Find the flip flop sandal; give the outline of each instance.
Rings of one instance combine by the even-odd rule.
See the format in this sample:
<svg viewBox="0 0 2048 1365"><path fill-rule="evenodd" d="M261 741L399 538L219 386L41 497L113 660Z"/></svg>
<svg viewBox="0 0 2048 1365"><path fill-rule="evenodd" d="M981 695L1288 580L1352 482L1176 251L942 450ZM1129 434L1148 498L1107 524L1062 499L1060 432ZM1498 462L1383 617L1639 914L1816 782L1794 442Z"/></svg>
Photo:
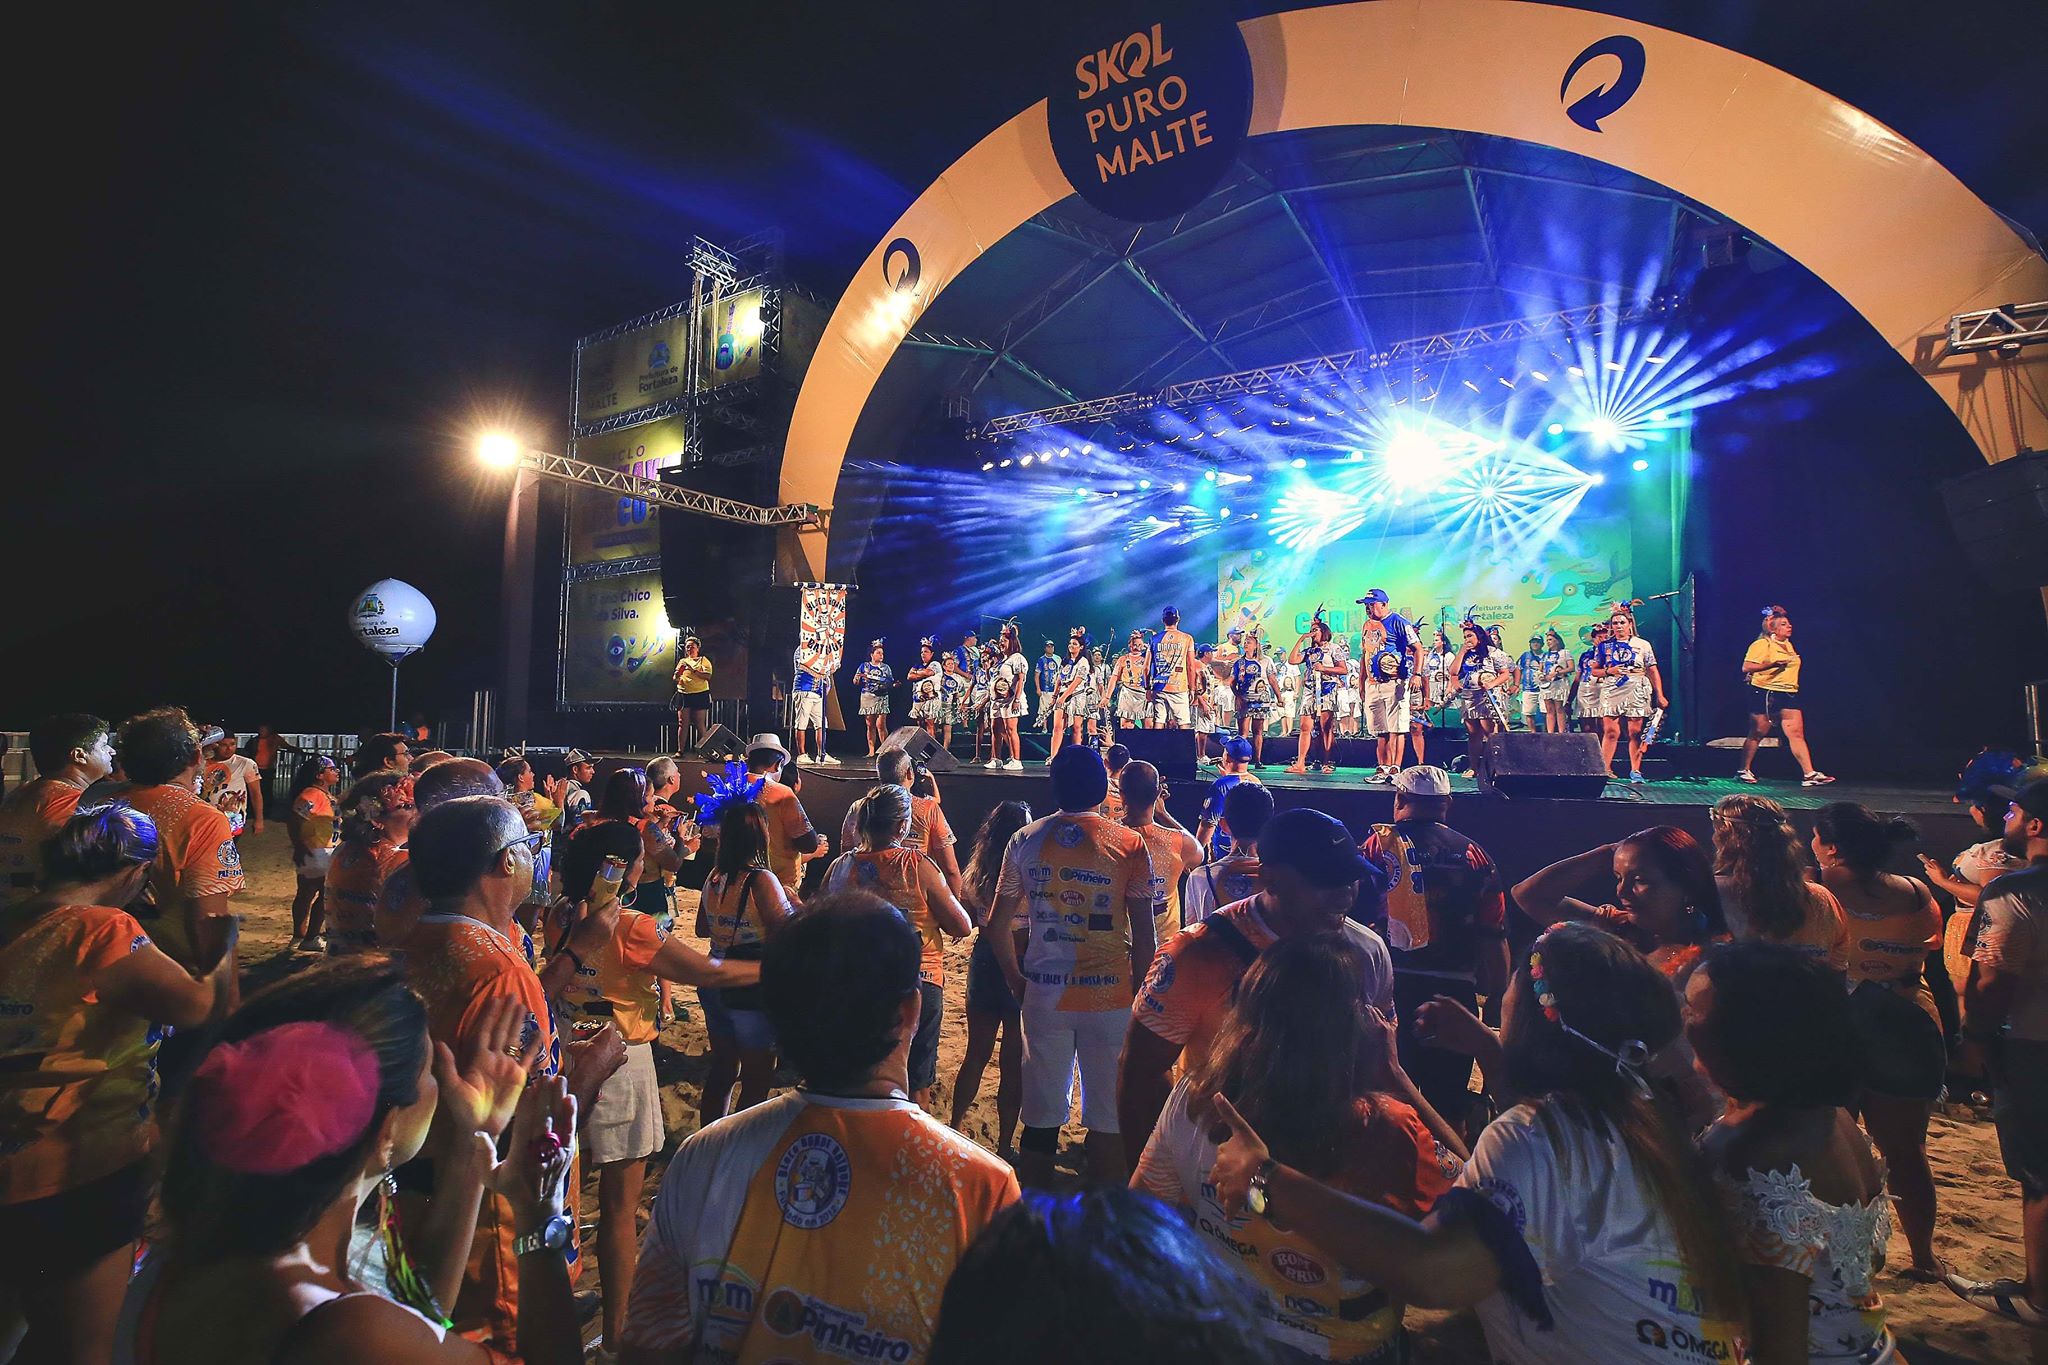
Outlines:
<svg viewBox="0 0 2048 1365"><path fill-rule="evenodd" d="M2029 1304L2024 1286L2010 1278L1978 1283L1950 1272L1942 1277L1945 1284L1963 1300L1988 1312L2032 1328L2048 1327L2048 1315Z"/></svg>

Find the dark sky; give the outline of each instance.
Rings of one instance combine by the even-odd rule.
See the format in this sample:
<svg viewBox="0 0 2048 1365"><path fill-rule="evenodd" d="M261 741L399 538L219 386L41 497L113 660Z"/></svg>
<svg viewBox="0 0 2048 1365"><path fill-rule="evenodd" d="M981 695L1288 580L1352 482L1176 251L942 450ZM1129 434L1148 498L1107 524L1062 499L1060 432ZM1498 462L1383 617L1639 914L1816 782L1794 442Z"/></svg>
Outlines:
<svg viewBox="0 0 2048 1365"><path fill-rule="evenodd" d="M831 298L894 218L955 156L1042 92L1039 71L1068 18L1095 8L1081 3L478 3L240 6L101 12L45 54L50 87L38 118L18 131L16 215L31 241L16 257L18 287L29 296L28 439L9 461L5 515L20 626L0 677L0 725L70 706L114 716L167 699L248 727L356 729L381 717L387 672L346 635L342 614L354 591L385 575L412 580L438 603L440 633L404 675L407 698L455 714L493 669L502 491L474 477L464 441L479 420L518 413L535 443L562 448L572 339L683 295L683 243L783 226L797 277ZM1849 0L1585 5L1684 30L1769 60L1854 102L1924 145L1997 208L2038 234L2048 228L2048 138L2027 97L2048 32L2032 0L1934 7Z"/></svg>

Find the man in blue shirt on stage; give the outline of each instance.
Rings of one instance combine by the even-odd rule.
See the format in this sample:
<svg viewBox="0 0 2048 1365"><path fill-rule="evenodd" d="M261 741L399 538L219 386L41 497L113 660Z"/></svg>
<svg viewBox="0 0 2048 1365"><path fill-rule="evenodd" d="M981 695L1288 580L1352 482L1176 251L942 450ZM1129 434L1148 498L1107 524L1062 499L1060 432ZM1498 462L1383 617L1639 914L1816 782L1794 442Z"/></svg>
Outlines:
<svg viewBox="0 0 2048 1365"><path fill-rule="evenodd" d="M1053 701L1058 692L1061 666L1054 641L1049 639L1044 642L1043 654L1035 661L1033 678L1036 694L1036 726L1043 732L1049 732L1052 727L1054 714Z"/></svg>
<svg viewBox="0 0 2048 1365"><path fill-rule="evenodd" d="M830 665L822 649L801 645L795 653L792 690L792 728L796 763L806 765L813 763L837 765L840 761L828 754L825 747L824 700L831 687ZM806 733L812 729L816 730L817 757L813 759L806 751Z"/></svg>
<svg viewBox="0 0 2048 1365"><path fill-rule="evenodd" d="M1423 651L1419 635L1407 620L1391 610L1389 593L1376 587L1355 601L1366 608L1368 620L1360 638L1365 661L1364 704L1366 727L1376 738L1377 768L1367 781L1389 785L1401 768L1410 725L1409 682L1423 667Z"/></svg>

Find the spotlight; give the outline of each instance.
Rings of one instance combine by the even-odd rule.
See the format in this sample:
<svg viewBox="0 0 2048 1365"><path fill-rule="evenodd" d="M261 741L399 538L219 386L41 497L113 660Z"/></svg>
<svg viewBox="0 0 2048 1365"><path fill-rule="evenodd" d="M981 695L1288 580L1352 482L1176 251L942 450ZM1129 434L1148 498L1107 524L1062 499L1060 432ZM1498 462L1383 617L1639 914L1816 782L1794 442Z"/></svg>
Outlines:
<svg viewBox="0 0 2048 1365"><path fill-rule="evenodd" d="M1013 462L1011 459L1006 458L999 462L998 468L1010 468Z"/></svg>
<svg viewBox="0 0 2048 1365"><path fill-rule="evenodd" d="M1300 457L1296 457L1290 462L1293 469L1304 469L1307 463L1305 459Z"/></svg>
<svg viewBox="0 0 2048 1365"><path fill-rule="evenodd" d="M1562 423L1553 422L1546 427L1547 434L1554 437L1563 435L1565 430Z"/></svg>
<svg viewBox="0 0 2048 1365"><path fill-rule="evenodd" d="M1623 371L1624 367L1621 362L1614 360L1609 360L1605 362L1605 368L1610 371L1617 372Z"/></svg>
<svg viewBox="0 0 2048 1365"><path fill-rule="evenodd" d="M1141 479L1138 483L1138 487L1142 490L1150 490L1153 485L1149 479Z"/></svg>
<svg viewBox="0 0 2048 1365"><path fill-rule="evenodd" d="M1231 516L1231 510L1227 507L1223 507L1219 509L1219 516L1223 518L1227 518Z"/></svg>
<svg viewBox="0 0 2048 1365"><path fill-rule="evenodd" d="M1531 370L1531 376L1539 382L1548 383L1549 377L1546 372Z"/></svg>
<svg viewBox="0 0 2048 1365"><path fill-rule="evenodd" d="M1573 365L1568 368L1568 373L1575 377L1584 377L1585 372L1583 368L1577 365Z"/></svg>
<svg viewBox="0 0 2048 1365"><path fill-rule="evenodd" d="M1076 497L1083 498L1087 497L1087 489L1076 486L1073 491Z"/></svg>
<svg viewBox="0 0 2048 1365"><path fill-rule="evenodd" d="M1660 365L1666 362L1667 357L1656 355L1647 355L1645 358L1646 363Z"/></svg>
<svg viewBox="0 0 2048 1365"><path fill-rule="evenodd" d="M1215 471L1205 471L1204 476L1205 480L1212 483L1216 481L1217 475Z"/></svg>
<svg viewBox="0 0 2048 1365"><path fill-rule="evenodd" d="M1621 425L1611 418L1603 416L1591 419L1586 428L1589 435L1600 448L1611 450L1618 447L1621 443L1622 431Z"/></svg>
<svg viewBox="0 0 2048 1365"><path fill-rule="evenodd" d="M1449 461L1449 453L1441 442L1431 435L1417 429L1404 427L1393 434L1387 443L1382 456L1386 476L1398 489L1415 490L1433 486L1441 481Z"/></svg>
<svg viewBox="0 0 2048 1365"><path fill-rule="evenodd" d="M1649 463L1647 459L1639 458L1632 462L1631 467L1635 472L1642 472L1647 471L1649 467Z"/></svg>
<svg viewBox="0 0 2048 1365"><path fill-rule="evenodd" d="M504 433L487 433L480 437L477 444L477 454L482 463L493 468L509 469L518 465L522 452L522 445L515 437Z"/></svg>
<svg viewBox="0 0 2048 1365"><path fill-rule="evenodd" d="M1018 467L1023 468L1031 466L1034 461L1034 457L1028 454L1021 457L1018 461Z"/></svg>
<svg viewBox="0 0 2048 1365"><path fill-rule="evenodd" d="M1604 484L1606 476L1602 473L1596 472L1589 476L1589 483L1596 486Z"/></svg>
<svg viewBox="0 0 2048 1365"><path fill-rule="evenodd" d="M1180 492L1186 491L1187 486L1185 482L1181 481L1176 481L1172 486L1173 491Z"/></svg>
<svg viewBox="0 0 2048 1365"><path fill-rule="evenodd" d="M1479 392L1478 386L1472 381L1468 379L1461 381L1463 385L1475 393Z"/></svg>
<svg viewBox="0 0 2048 1365"><path fill-rule="evenodd" d="M988 472L993 470L997 467L994 461L985 461L981 466L982 472Z"/></svg>

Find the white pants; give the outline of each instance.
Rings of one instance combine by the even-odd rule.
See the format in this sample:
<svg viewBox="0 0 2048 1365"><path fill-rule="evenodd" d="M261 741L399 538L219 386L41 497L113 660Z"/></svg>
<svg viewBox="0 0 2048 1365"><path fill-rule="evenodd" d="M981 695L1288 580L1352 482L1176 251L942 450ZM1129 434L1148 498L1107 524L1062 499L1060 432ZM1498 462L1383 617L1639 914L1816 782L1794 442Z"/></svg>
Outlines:
<svg viewBox="0 0 2048 1365"><path fill-rule="evenodd" d="M800 732L808 728L822 728L824 711L822 694L814 692L795 692L793 696L792 719L792 731Z"/></svg>
<svg viewBox="0 0 2048 1365"><path fill-rule="evenodd" d="M1057 989L1028 983L1021 1014L1023 1045L1023 1069L1020 1119L1026 1128L1059 1128L1071 1117L1073 1080L1077 1061L1080 1075L1082 1123L1091 1134L1120 1132L1117 1110L1117 1084L1119 1061L1130 1017L1129 1010L1065 1011L1044 1003Z"/></svg>

